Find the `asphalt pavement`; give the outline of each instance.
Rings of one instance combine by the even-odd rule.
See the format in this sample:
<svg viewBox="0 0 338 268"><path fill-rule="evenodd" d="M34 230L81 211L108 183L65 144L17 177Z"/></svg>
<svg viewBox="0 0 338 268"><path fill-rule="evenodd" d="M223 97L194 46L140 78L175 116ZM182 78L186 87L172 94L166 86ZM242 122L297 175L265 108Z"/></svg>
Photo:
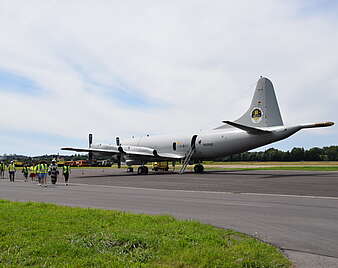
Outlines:
<svg viewBox="0 0 338 268"><path fill-rule="evenodd" d="M64 186L62 179L55 185L49 185L45 189L29 182L18 181L12 184L7 180L0 180L0 199L5 199L21 201L38 201L54 203L72 206L93 207L108 209L115 209L139 213L158 214L169 214L181 219L194 219L223 228L230 228L256 237L277 246L283 250L298 267L338 267L338 172L280 171L215 171L202 174L187 173L182 175L168 173L156 174L152 173L146 176L127 173L123 170L103 169L93 169L77 170L73 169L70 180L71 186Z"/></svg>

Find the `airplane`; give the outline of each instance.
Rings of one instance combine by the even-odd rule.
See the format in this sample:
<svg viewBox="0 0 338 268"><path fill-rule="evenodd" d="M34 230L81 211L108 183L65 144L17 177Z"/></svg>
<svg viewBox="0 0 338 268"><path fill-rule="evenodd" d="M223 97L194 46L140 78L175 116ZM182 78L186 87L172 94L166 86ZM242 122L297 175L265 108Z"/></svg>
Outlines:
<svg viewBox="0 0 338 268"><path fill-rule="evenodd" d="M210 130L195 132L189 135L162 135L123 139L116 137L116 144L105 145L103 144L92 144L92 134L89 134L89 148L79 148L67 147L60 149L79 152L88 152L90 160L94 154L101 154L110 156L118 162L118 167L121 167L121 162L125 162L128 167L128 171L133 171L132 165L139 165L137 174L148 174L148 168L144 165L149 162L153 162L170 161L174 162L179 161L183 163L179 173L183 173L189 163L195 163L194 170L195 173L201 173L205 170L201 162L212 160L234 154L240 153L260 147L289 137L302 129L312 128L327 127L334 125L334 122L315 123L294 125L288 126L283 123L274 89L272 82L267 78L261 76L257 83L253 98L249 109L238 119L234 121L222 121L223 125Z"/></svg>

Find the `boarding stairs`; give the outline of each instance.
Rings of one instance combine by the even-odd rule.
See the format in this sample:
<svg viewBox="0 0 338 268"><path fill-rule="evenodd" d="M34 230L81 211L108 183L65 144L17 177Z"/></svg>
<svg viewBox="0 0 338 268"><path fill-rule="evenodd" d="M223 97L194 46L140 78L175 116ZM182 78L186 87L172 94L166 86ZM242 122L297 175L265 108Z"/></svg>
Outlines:
<svg viewBox="0 0 338 268"><path fill-rule="evenodd" d="M185 170L191 159L191 158L195 151L195 146L192 146L188 152L185 157L181 168L179 172L179 174L180 174L184 173Z"/></svg>

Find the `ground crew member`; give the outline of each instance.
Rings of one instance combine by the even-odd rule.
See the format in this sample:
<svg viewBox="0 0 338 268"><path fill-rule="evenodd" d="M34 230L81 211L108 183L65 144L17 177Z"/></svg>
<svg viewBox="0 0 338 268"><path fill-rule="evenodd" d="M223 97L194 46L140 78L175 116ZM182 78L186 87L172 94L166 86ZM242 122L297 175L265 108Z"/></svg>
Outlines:
<svg viewBox="0 0 338 268"><path fill-rule="evenodd" d="M35 172L36 169L34 164L32 164L32 166L30 168L30 175L29 175L31 179L32 183L35 179L36 175L36 170Z"/></svg>
<svg viewBox="0 0 338 268"><path fill-rule="evenodd" d="M25 164L23 167L22 172L25 178L25 180L23 181L27 182L28 175L29 171L28 166Z"/></svg>
<svg viewBox="0 0 338 268"><path fill-rule="evenodd" d="M10 181L13 182L14 182L14 180L16 169L14 161L11 161L8 167Z"/></svg>
<svg viewBox="0 0 338 268"><path fill-rule="evenodd" d="M63 174L65 181L65 185L68 186L69 174L70 176L71 171L70 166L66 164L64 164L63 169Z"/></svg>
<svg viewBox="0 0 338 268"><path fill-rule="evenodd" d="M56 160L54 159L53 158L51 165L49 166L48 173L51 177L51 180L52 184L56 184L57 180L57 175L58 177L59 172L57 168Z"/></svg>
<svg viewBox="0 0 338 268"><path fill-rule="evenodd" d="M0 162L0 179L4 179L5 172L5 168L6 166L4 162Z"/></svg>
<svg viewBox="0 0 338 268"><path fill-rule="evenodd" d="M40 185L41 187L42 181L41 183L42 177L41 173L42 171L42 162L39 162L36 166L36 175L38 178L38 185Z"/></svg>
<svg viewBox="0 0 338 268"><path fill-rule="evenodd" d="M41 176L41 182L46 188L47 184L47 179L48 167L46 162L43 162L39 165L41 165L41 174L40 172Z"/></svg>

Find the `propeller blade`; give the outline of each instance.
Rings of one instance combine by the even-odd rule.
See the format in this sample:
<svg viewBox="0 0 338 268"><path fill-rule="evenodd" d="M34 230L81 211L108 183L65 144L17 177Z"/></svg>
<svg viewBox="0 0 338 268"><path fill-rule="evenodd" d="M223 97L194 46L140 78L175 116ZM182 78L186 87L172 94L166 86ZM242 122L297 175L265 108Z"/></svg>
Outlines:
<svg viewBox="0 0 338 268"><path fill-rule="evenodd" d="M89 147L90 149L92 145L93 135L91 134L89 134L88 139L89 137ZM88 160L91 161L93 160L93 154L94 153L90 152L88 154Z"/></svg>
<svg viewBox="0 0 338 268"><path fill-rule="evenodd" d="M117 157L117 162L118 168L121 168L121 154L118 154Z"/></svg>

